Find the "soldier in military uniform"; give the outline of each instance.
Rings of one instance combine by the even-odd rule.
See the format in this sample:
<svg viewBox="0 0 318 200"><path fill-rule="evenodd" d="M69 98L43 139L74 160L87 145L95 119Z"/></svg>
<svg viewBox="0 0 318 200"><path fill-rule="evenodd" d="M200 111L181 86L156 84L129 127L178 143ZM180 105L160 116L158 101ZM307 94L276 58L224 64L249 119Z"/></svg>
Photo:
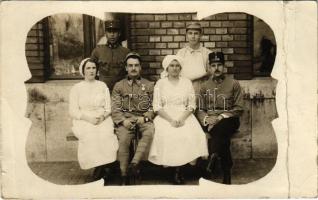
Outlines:
<svg viewBox="0 0 318 200"><path fill-rule="evenodd" d="M222 52L213 52L209 54L209 63L207 70L209 76L201 83L200 92L201 101L197 113L197 117L204 128L210 136L208 144L209 150L209 160L207 170L212 172L216 159L220 156L223 172L223 183L227 184L231 184L231 175L232 161L230 149L231 136L236 132L240 125L239 118L243 111L243 102L240 85L238 81L224 74L224 56Z"/></svg>
<svg viewBox="0 0 318 200"><path fill-rule="evenodd" d="M128 73L127 77L116 83L112 93L112 117L116 127L116 132L119 142L118 159L120 163L121 176L123 185L129 184L128 176L138 174L140 161L151 144L153 138L154 130L153 120L154 114L152 107L152 101L154 84L140 76L141 68L141 57L136 53L133 52L128 54L124 60L126 64L126 70ZM138 143L135 154L132 159L131 163L129 165L129 146L134 136L134 132L136 128L141 132L142 136Z"/></svg>
<svg viewBox="0 0 318 200"><path fill-rule="evenodd" d="M120 33L120 22L118 20L114 20L110 21L105 21L105 33L107 40L106 45L99 45L92 51L91 58L98 64L99 68L99 80L104 81L111 91L116 82L122 79L126 75L123 61L125 57L129 52L129 49L125 48L126 47L121 46L119 39Z"/></svg>

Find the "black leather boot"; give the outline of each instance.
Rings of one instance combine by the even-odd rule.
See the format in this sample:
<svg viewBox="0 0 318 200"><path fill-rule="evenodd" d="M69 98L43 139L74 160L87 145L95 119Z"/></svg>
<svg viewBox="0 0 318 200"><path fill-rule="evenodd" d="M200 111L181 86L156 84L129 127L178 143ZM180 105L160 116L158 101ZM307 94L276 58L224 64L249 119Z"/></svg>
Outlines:
<svg viewBox="0 0 318 200"><path fill-rule="evenodd" d="M223 175L223 184L227 184L230 185L231 183L231 171L229 168L228 170L224 170Z"/></svg>
<svg viewBox="0 0 318 200"><path fill-rule="evenodd" d="M199 158L197 161L195 168L196 166L196 172L197 178L201 178L202 177L207 179L207 174L206 169L208 162L208 160L206 159Z"/></svg>
<svg viewBox="0 0 318 200"><path fill-rule="evenodd" d="M139 164L135 163L131 163L128 167L128 174L131 176L139 176L140 172Z"/></svg>
<svg viewBox="0 0 318 200"><path fill-rule="evenodd" d="M121 176L120 179L120 184L121 186L130 185L129 177L127 176Z"/></svg>
<svg viewBox="0 0 318 200"><path fill-rule="evenodd" d="M105 186L109 185L112 181L112 177L111 170L109 167L105 167L103 171L104 171L103 175L102 179L103 177L104 182L104 186Z"/></svg>
<svg viewBox="0 0 318 200"><path fill-rule="evenodd" d="M104 179L104 186L112 184L114 184L115 170L116 165L115 165L116 163L114 162L112 163L107 164L99 167L103 168L102 169L102 177L100 177Z"/></svg>
<svg viewBox="0 0 318 200"><path fill-rule="evenodd" d="M94 181L99 180L103 177L103 166L98 166L94 168L93 177L93 179Z"/></svg>
<svg viewBox="0 0 318 200"><path fill-rule="evenodd" d="M176 185L180 185L184 184L184 176L183 178L181 167L176 167L175 170L173 181L174 184Z"/></svg>
<svg viewBox="0 0 318 200"><path fill-rule="evenodd" d="M218 159L218 155L217 153L213 153L209 155L208 162L206 169L207 172L209 173L213 173L215 169L217 160Z"/></svg>
<svg viewBox="0 0 318 200"><path fill-rule="evenodd" d="M139 183L141 178L140 175L140 167L138 163L131 163L128 168L128 174L131 180L130 183L135 185Z"/></svg>

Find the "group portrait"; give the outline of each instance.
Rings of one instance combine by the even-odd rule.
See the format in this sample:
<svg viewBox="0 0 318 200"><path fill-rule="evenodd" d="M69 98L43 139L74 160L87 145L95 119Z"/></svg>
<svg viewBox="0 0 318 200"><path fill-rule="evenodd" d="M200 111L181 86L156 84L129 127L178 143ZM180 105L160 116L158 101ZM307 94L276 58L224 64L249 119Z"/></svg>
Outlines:
<svg viewBox="0 0 318 200"><path fill-rule="evenodd" d="M32 122L25 149L28 165L37 176L52 183L64 185L78 185L103 179L104 186L153 185L197 185L201 178L221 184L246 184L260 179L270 173L276 162L278 145L271 121L277 117L276 102L276 80L271 77L276 55L276 41L272 28L265 22L256 16L241 12L226 12L217 14L198 20L195 13L115 13L105 12L103 20L86 14L65 13L53 14L40 20L29 30L25 45L25 54L32 78L25 82L28 93L28 101L26 115Z"/></svg>

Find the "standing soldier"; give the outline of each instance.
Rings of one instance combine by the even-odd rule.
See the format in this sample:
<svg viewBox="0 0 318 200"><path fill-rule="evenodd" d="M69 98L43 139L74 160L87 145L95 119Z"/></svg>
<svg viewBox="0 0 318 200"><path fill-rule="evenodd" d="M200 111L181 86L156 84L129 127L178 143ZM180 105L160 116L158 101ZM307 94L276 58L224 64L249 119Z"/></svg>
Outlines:
<svg viewBox="0 0 318 200"><path fill-rule="evenodd" d="M199 120L210 136L208 144L209 152L209 160L207 170L212 171L214 167L216 159L220 156L223 173L223 184L231 184L231 175L232 161L230 149L231 136L236 132L240 125L239 118L243 111L243 101L239 82L224 74L224 56L222 52L214 52L209 54L209 65L207 69L209 76L207 79L202 82L200 90L200 96L202 105L200 105L197 114Z"/></svg>
<svg viewBox="0 0 318 200"><path fill-rule="evenodd" d="M137 175L139 171L139 162L149 148L153 139L154 129L153 121L154 113L152 107L152 100L154 87L153 83L145 79L140 76L141 68L141 57L136 53L133 52L128 54L124 60L126 64L126 71L128 72L128 76L115 84L112 94L112 117L116 127L116 133L118 137L119 143L118 159L120 163L122 185L129 184L128 175ZM131 163L128 166L129 160L129 147L132 139L137 128L142 135L142 136L138 143L135 154L132 159Z"/></svg>
<svg viewBox="0 0 318 200"><path fill-rule="evenodd" d="M97 63L99 67L99 80L104 81L111 91L116 82L122 79L125 75L125 71L123 61L125 57L129 52L129 49L122 47L119 40L120 34L120 24L119 20L114 20L110 21L105 21L105 33L107 40L106 45L99 45L92 51L91 58Z"/></svg>

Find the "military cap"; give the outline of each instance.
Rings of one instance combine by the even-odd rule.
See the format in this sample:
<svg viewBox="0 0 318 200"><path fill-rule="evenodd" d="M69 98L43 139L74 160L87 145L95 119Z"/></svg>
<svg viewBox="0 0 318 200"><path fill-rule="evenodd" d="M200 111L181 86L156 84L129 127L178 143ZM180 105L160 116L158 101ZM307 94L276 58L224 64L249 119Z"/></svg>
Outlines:
<svg viewBox="0 0 318 200"><path fill-rule="evenodd" d="M131 52L127 54L124 60L125 64L126 62L129 58L135 58L139 60L140 63L141 61L141 57L138 53L134 52Z"/></svg>
<svg viewBox="0 0 318 200"><path fill-rule="evenodd" d="M107 20L109 21L105 21L105 30L112 29L117 29L115 30L120 29L120 21L118 20Z"/></svg>
<svg viewBox="0 0 318 200"><path fill-rule="evenodd" d="M198 31L202 32L202 28L200 23L198 22L192 22L194 23L190 23L186 28L186 31L191 30L189 29L196 30L200 30Z"/></svg>
<svg viewBox="0 0 318 200"><path fill-rule="evenodd" d="M212 52L210 53L209 54L209 62L210 64L214 62L220 62L224 64L224 54L221 52Z"/></svg>

